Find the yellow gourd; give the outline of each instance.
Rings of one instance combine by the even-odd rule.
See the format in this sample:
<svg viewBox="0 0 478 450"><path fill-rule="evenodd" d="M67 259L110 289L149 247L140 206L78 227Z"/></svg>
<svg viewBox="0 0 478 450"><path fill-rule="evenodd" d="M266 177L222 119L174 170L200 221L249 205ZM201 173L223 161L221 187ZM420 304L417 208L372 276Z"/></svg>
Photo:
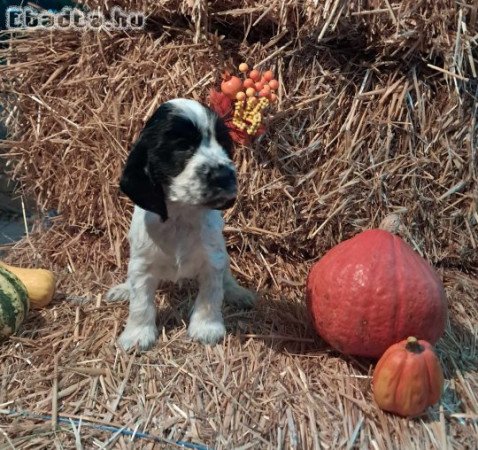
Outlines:
<svg viewBox="0 0 478 450"><path fill-rule="evenodd" d="M45 269L35 269L21 268L8 265L0 261L0 266L10 271L20 279L26 287L30 301L30 306L35 309L38 309L43 307L50 303L55 292L55 287L56 281L53 272Z"/></svg>

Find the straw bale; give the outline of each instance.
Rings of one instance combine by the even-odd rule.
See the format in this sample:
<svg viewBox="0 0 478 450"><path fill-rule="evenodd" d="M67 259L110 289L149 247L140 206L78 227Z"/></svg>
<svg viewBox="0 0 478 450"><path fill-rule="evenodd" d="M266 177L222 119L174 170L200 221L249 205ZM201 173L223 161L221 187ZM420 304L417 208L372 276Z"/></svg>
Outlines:
<svg viewBox="0 0 478 450"><path fill-rule="evenodd" d="M14 175L34 197L41 211L58 210L59 216L39 222L29 237L10 249L9 260L19 264L52 267L59 275L59 295L50 309L32 312L20 335L2 346L0 409L27 409L35 414L88 419L96 425L108 424L146 431L164 439L202 442L218 448L279 448L472 448L476 434L478 376L476 372L477 327L476 284L478 232L476 37L476 19L466 2L325 1L314 7L312 2L138 2L115 2L125 9L151 12L147 32L37 32L14 36L0 54L8 63L0 69L2 99L8 119L9 141L3 144ZM179 95L204 101L224 69L245 60L260 67L273 67L282 84L277 112L269 119L267 134L249 147L236 147L234 158L239 172L240 196L234 208L226 213L226 236L235 274L244 283L263 294L256 312L225 311L229 334L223 345L207 348L188 342L184 323L195 292L194 285L163 286L158 294L159 320L164 329L156 347L142 355L127 356L113 346L127 313L126 305L107 306L100 295L124 276L127 254L126 232L133 205L118 192L118 179L128 150L146 120L160 102ZM315 336L308 325L302 289L309 265L339 241L379 224L390 212L400 215L402 237L436 266L445 281L452 317L439 348L447 379L443 405L414 422L398 419L376 410L370 395L371 361L340 357ZM90 427L63 423L57 432L43 421L3 415L0 420L8 438L20 449L28 445L73 444L80 439L86 449L112 439L110 445L126 449L130 438Z"/></svg>
<svg viewBox="0 0 478 450"><path fill-rule="evenodd" d="M3 69L7 106L18 120L12 122L13 143L8 152L18 161L13 171L34 194L42 208L59 210L70 245L62 245L62 237L52 246L53 260L74 244L79 248L70 255L75 265L85 260L109 262L111 268L120 267L124 259L125 237L131 206L118 192L118 179L127 151L145 121L159 103L171 97L187 95L204 101L223 67L234 60L260 61L275 53L273 63L284 86L278 112L269 125L270 133L251 148L236 149L242 196L233 210L227 214L231 247L252 249L259 236L266 258L314 259L340 240L367 227L376 226L389 212L401 212L406 218L408 238L417 249L437 264L461 264L467 266L476 263L477 232L476 227L476 168L474 98L471 84L423 64L382 66L364 61L362 53L352 57L348 49L332 48L309 42L297 47L275 44L271 48L258 42L252 47L212 35L195 45L194 34L172 30L156 40L151 34L121 35L64 33L52 40L48 34L15 41L6 53L12 64ZM88 252L82 240L91 235L94 247L103 251Z"/></svg>
<svg viewBox="0 0 478 450"><path fill-rule="evenodd" d="M409 58L423 56L441 61L448 56L452 56L457 34L476 33L477 21L476 6L472 0L461 2L454 0L360 0L356 1L338 0L305 0L300 2L293 0L252 1L248 0L234 1L168 0L159 2L152 0L116 0L109 4L96 0L84 0L80 3L93 10L100 10L107 13L114 4L126 11L142 11L159 23L189 22L198 39L201 30L216 27L230 30L231 24L240 25L247 24L250 28L244 38L248 39L256 31L262 33L266 31L286 34L292 38L313 38L325 43L337 41L354 45L353 40L363 42L368 51L382 53L395 58Z"/></svg>
<svg viewBox="0 0 478 450"><path fill-rule="evenodd" d="M456 36L461 30L461 23L476 28L476 19L472 13L472 2L459 3L453 0L426 0L416 1L408 0L397 2L392 2L377 0L373 0L368 3L367 7L353 13L362 17L368 40L378 50L381 46L388 57L405 58L418 55L425 56L429 59L443 62L444 58L453 54L453 48ZM373 43L378 41L378 45Z"/></svg>

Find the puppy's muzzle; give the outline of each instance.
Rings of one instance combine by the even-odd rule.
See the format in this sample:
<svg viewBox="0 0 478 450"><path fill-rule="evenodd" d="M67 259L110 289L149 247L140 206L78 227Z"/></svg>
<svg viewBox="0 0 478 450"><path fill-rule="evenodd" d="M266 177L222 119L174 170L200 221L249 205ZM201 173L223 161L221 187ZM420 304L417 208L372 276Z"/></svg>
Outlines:
<svg viewBox="0 0 478 450"><path fill-rule="evenodd" d="M236 190L237 182L235 173L233 169L226 165L223 165L210 169L208 176L208 182L211 187L225 192L234 191Z"/></svg>
<svg viewBox="0 0 478 450"><path fill-rule="evenodd" d="M207 181L210 191L213 193L212 198L207 204L210 208L224 210L233 206L237 195L237 179L234 169L226 165L222 165L210 169L207 176Z"/></svg>

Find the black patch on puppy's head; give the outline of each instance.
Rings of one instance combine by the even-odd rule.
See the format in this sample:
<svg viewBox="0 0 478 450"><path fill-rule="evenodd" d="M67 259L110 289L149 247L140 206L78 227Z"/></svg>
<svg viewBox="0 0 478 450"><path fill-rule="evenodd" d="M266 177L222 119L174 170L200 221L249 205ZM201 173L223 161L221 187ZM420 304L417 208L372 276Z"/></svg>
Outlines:
<svg viewBox="0 0 478 450"><path fill-rule="evenodd" d="M188 161L194 154L201 142L202 136L200 131L191 120L184 116L175 113L175 108L170 104L166 103L161 105L149 119L136 142L135 142L127 159L120 182L120 188L134 203L143 209L156 213L165 221L168 217L166 204L165 191L171 179L181 173Z"/></svg>
<svg viewBox="0 0 478 450"><path fill-rule="evenodd" d="M159 107L158 109L148 121L143 131L143 138L149 143L148 148L148 164L149 170L154 180L167 185L170 180L180 174L184 169L188 161L193 156L200 145L203 137L201 132L191 119L184 115L179 114L175 107L167 103Z"/></svg>

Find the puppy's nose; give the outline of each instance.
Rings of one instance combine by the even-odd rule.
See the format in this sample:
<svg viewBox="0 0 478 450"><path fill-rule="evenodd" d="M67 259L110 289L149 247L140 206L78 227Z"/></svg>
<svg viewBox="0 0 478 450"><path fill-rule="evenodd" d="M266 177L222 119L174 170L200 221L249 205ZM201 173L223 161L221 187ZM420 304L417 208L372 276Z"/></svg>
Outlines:
<svg viewBox="0 0 478 450"><path fill-rule="evenodd" d="M236 182L236 178L234 170L227 166L223 165L212 169L209 173L209 183L214 187L222 189L230 189L235 188Z"/></svg>

